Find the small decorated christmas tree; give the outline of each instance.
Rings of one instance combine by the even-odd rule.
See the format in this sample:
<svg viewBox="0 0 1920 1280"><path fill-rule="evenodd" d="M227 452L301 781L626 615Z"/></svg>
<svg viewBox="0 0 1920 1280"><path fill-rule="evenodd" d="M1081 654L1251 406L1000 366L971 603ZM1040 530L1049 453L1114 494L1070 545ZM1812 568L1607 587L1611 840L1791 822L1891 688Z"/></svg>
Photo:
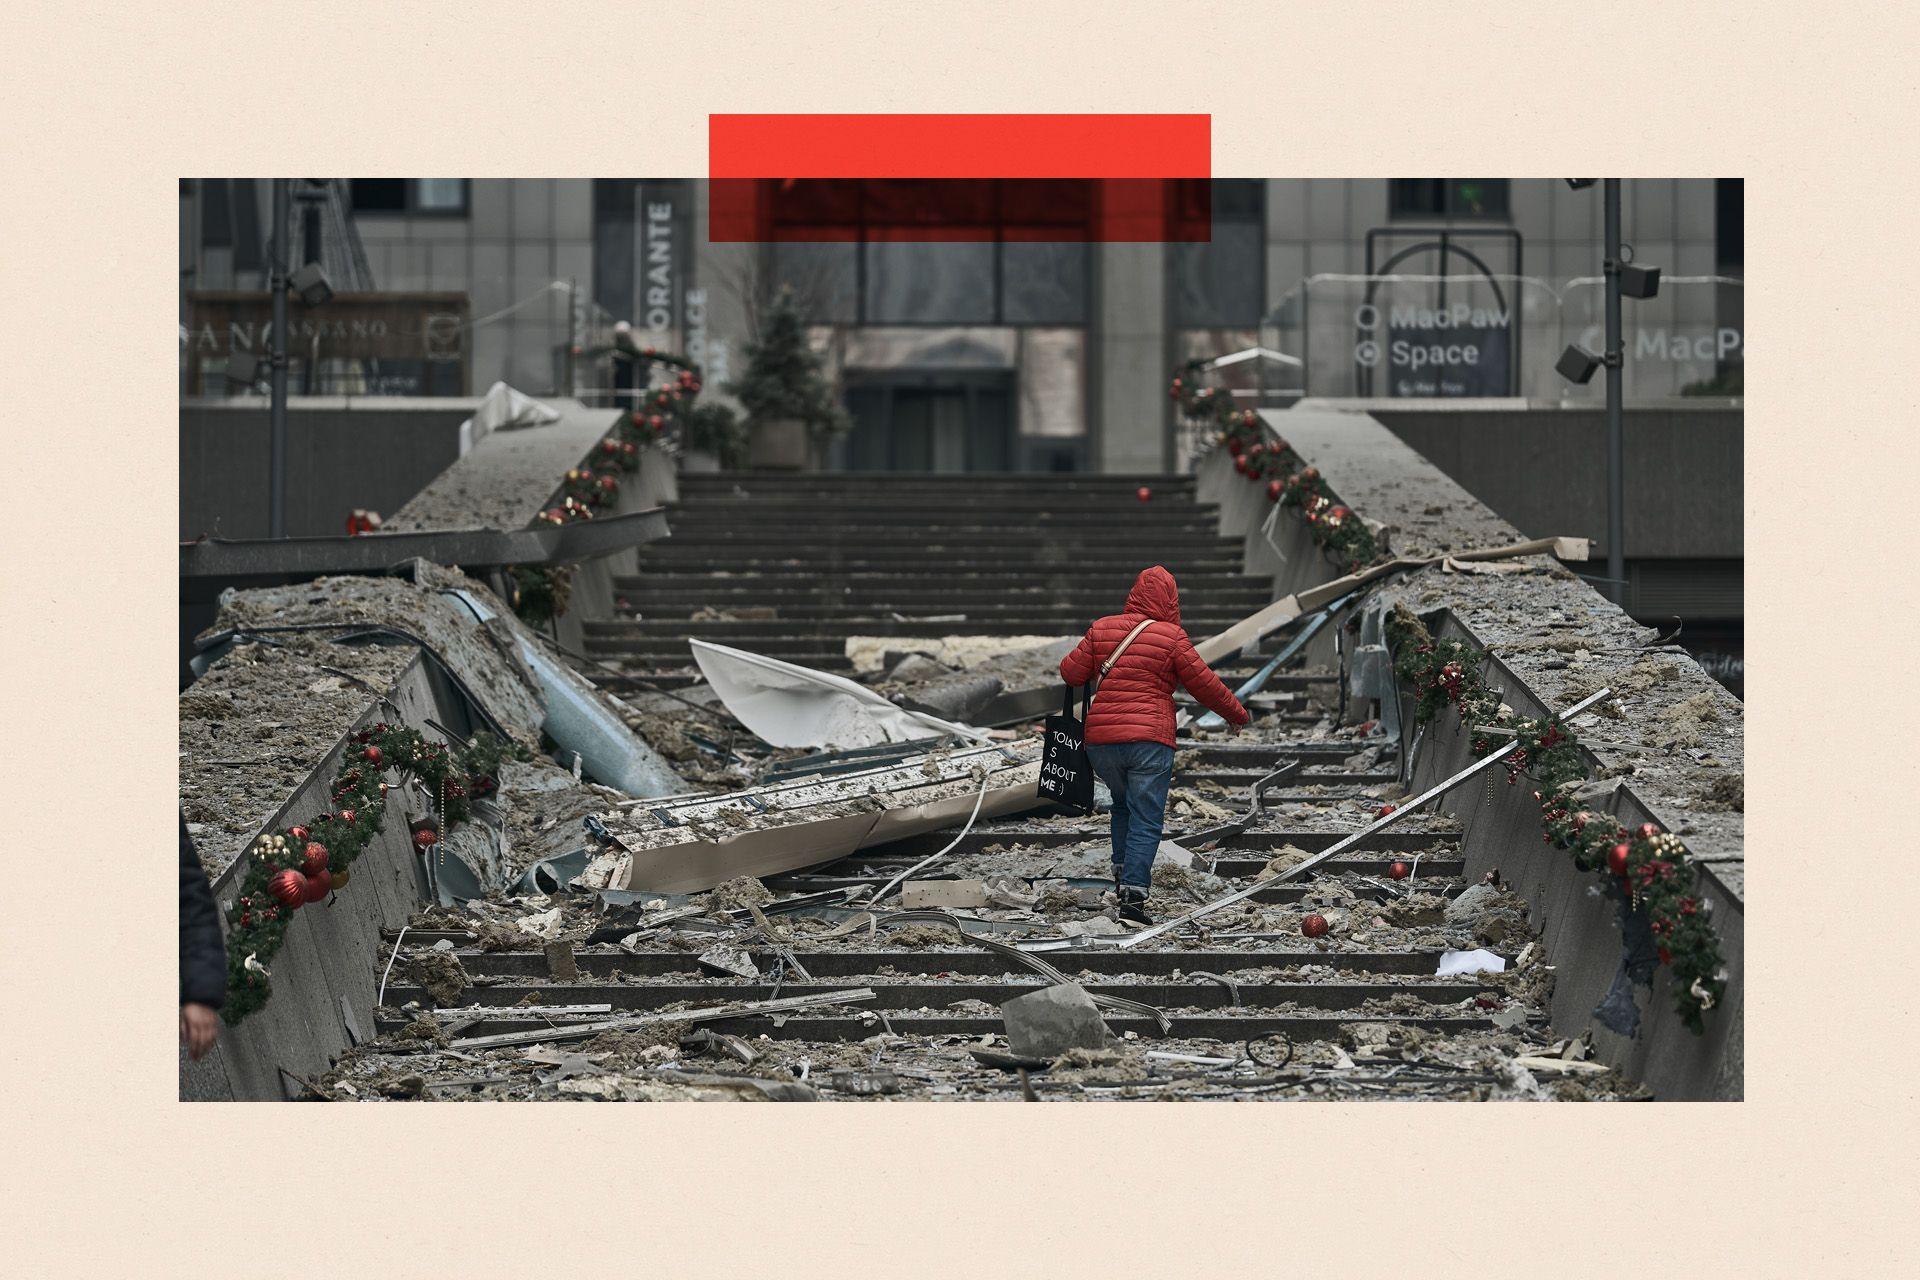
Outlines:
<svg viewBox="0 0 1920 1280"><path fill-rule="evenodd" d="M726 390L740 401L748 416L755 465L802 466L806 442L809 438L818 446L849 429L850 421L823 373L822 362L809 345L802 316L789 290L782 288L766 311L757 342L748 343L746 368L741 377L727 384Z"/></svg>

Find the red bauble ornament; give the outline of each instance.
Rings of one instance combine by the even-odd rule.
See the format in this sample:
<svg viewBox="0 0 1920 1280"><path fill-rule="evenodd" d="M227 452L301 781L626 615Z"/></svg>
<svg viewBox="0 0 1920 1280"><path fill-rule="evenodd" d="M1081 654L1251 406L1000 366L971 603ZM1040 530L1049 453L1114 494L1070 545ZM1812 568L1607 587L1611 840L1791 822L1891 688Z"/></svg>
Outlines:
<svg viewBox="0 0 1920 1280"><path fill-rule="evenodd" d="M295 841L306 841L309 837L309 829L302 825L296 825L288 828L287 833L288 838Z"/></svg>
<svg viewBox="0 0 1920 1280"><path fill-rule="evenodd" d="M278 872L268 880L268 891L279 903L290 909L297 908L306 900L307 878L301 873L290 869Z"/></svg>
<svg viewBox="0 0 1920 1280"><path fill-rule="evenodd" d="M1390 866L1388 872L1390 878L1397 881L1407 878L1411 872L1409 865L1403 861L1395 861Z"/></svg>
<svg viewBox="0 0 1920 1280"><path fill-rule="evenodd" d="M322 900L332 889L332 880L329 872L323 869L315 874L306 877L304 902L313 903Z"/></svg>
<svg viewBox="0 0 1920 1280"><path fill-rule="evenodd" d="M413 832L412 841L417 850L424 851L438 843L439 839L438 833L430 828L424 828Z"/></svg>
<svg viewBox="0 0 1920 1280"><path fill-rule="evenodd" d="M1136 491L1136 496L1137 500L1143 503L1149 502L1152 497L1152 491L1149 487L1141 486Z"/></svg>
<svg viewBox="0 0 1920 1280"><path fill-rule="evenodd" d="M1243 441L1237 437L1229 436L1227 443L1227 448L1230 454L1237 458L1241 456L1245 447Z"/></svg>
<svg viewBox="0 0 1920 1280"><path fill-rule="evenodd" d="M332 889L336 892L345 887L349 879L349 869L343 868L340 870L332 873Z"/></svg>
<svg viewBox="0 0 1920 1280"><path fill-rule="evenodd" d="M318 842L308 842L303 850L303 871L310 877L325 871L329 860L329 852L325 845Z"/></svg>
<svg viewBox="0 0 1920 1280"><path fill-rule="evenodd" d="M370 745L363 750L363 755L367 762L376 767L381 766L384 757L380 747Z"/></svg>
<svg viewBox="0 0 1920 1280"><path fill-rule="evenodd" d="M1304 917L1301 923L1301 931L1307 938L1317 938L1326 934L1329 929L1328 921L1320 914L1314 913Z"/></svg>
<svg viewBox="0 0 1920 1280"><path fill-rule="evenodd" d="M1659 827L1652 823L1642 823L1638 829L1638 834L1641 838L1650 839L1659 834Z"/></svg>
<svg viewBox="0 0 1920 1280"><path fill-rule="evenodd" d="M1615 875L1623 875L1627 873L1630 847L1626 842L1614 844L1608 854L1607 863L1609 871Z"/></svg>
<svg viewBox="0 0 1920 1280"><path fill-rule="evenodd" d="M339 816L340 820L346 823L353 823L356 819L356 812L352 809L341 809Z"/></svg>
<svg viewBox="0 0 1920 1280"><path fill-rule="evenodd" d="M1396 811L1396 805L1389 803L1380 806L1377 812L1377 817L1385 817Z"/></svg>
<svg viewBox="0 0 1920 1280"><path fill-rule="evenodd" d="M656 432L661 432L664 428L664 418L658 414L654 414L649 417L648 422L649 426Z"/></svg>
<svg viewBox="0 0 1920 1280"><path fill-rule="evenodd" d="M1309 483L1319 480L1319 473L1316 467L1307 467L1300 474L1303 481Z"/></svg>
<svg viewBox="0 0 1920 1280"><path fill-rule="evenodd" d="M1267 494L1270 502L1277 502L1283 491L1282 482L1276 479L1268 481Z"/></svg>

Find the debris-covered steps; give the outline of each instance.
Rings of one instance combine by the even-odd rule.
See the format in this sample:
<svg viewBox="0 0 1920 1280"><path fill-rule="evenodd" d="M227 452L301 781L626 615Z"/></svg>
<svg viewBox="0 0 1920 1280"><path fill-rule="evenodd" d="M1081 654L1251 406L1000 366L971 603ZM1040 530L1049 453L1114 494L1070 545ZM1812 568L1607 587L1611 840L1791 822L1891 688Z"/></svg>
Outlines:
<svg viewBox="0 0 1920 1280"><path fill-rule="evenodd" d="M672 687L696 679L685 640L690 635L821 669L848 671L846 637L1063 636L1080 633L1092 618L1120 609L1138 571L1152 563L1166 564L1181 580L1187 627L1197 635L1221 629L1263 606L1270 598L1264 580L1242 574L1240 541L1216 536L1216 509L1196 503L1191 477L737 472L685 475L670 518L674 535L642 551L639 572L615 583L620 618L587 626L591 655Z"/></svg>
<svg viewBox="0 0 1920 1280"><path fill-rule="evenodd" d="M1631 1096L1632 1087L1580 1060L1577 1048L1550 1042L1538 1023L1550 972L1539 963L1521 902L1483 886L1465 912L1455 824L1418 814L1319 869L1206 919L1206 929L1124 950L1109 944L1121 927L1100 912L1105 816L1012 819L974 828L918 880L973 878L1033 892L1031 909L969 911L1000 930L1000 942L1077 931L1091 937L1038 955L1094 995L1134 1001L1164 1013L1168 1027L1140 1011L1105 1014L1117 1044L1021 1077L975 1058L1005 1049L1003 1003L1048 986L1041 974L988 948L962 944L950 926L908 921L847 929L850 910L770 915L771 936L734 911L638 938L566 943L559 961L530 939L496 927L412 930L380 1023L384 1053L357 1053L324 1086L374 1097L732 1097L742 1088L761 1096L950 1098L1600 1097ZM1371 814L1379 796L1354 792L1363 779L1395 765L1379 739L1249 741L1240 736L1182 741L1175 793L1195 809L1169 831L1209 824L1195 787L1212 763L1303 760L1337 786L1270 803L1266 819L1185 867L1157 866L1152 909L1167 917L1328 846ZM777 897L882 882L955 838L934 832L767 884ZM767 1001L842 1001L854 1001L685 1025L673 1013ZM1482 947L1506 958L1506 972L1437 977L1444 953ZM751 957L752 974L723 975L701 955L728 941ZM1312 910L1331 922L1325 937L1303 938L1299 922ZM621 1018L655 1018L620 1030L566 1033ZM436 972L458 982L428 990ZM724 886L713 905L734 905ZM1392 880L1395 861L1413 872Z"/></svg>

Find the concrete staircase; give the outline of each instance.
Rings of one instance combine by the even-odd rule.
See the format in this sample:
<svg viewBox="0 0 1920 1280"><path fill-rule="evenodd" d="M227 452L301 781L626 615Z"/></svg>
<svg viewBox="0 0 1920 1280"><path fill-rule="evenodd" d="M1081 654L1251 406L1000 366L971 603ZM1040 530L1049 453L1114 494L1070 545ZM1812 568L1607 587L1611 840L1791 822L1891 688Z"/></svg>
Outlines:
<svg viewBox="0 0 1920 1280"><path fill-rule="evenodd" d="M1133 476L727 472L681 476L679 502L669 510L672 537L640 549L640 573L615 580L623 617L586 626L591 656L670 687L693 682L689 635L826 670L846 670L845 636L1066 635L1079 633L1094 617L1119 610L1138 570L1158 562L1177 575L1189 633L1203 635L1229 625L1268 602L1265 582L1240 573L1240 540L1217 537L1215 508L1196 502L1192 476ZM1136 493L1144 485L1153 495L1143 504ZM705 609L723 616L694 620Z"/></svg>

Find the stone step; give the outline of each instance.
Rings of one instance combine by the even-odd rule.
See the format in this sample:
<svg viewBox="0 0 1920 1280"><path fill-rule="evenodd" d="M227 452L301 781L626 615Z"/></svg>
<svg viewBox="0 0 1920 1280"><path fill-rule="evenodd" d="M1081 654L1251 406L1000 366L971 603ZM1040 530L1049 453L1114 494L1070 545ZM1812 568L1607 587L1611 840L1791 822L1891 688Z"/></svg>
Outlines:
<svg viewBox="0 0 1920 1280"><path fill-rule="evenodd" d="M696 1005L834 993L870 986L878 997L857 1007L885 1009L940 1009L963 1000L979 1000L995 1006L1048 985L1040 975L1022 972L1002 974L997 980L904 981L889 976L855 975L829 982L786 979L776 991L769 982L715 978L699 981L505 984L467 987L460 997L462 1005L501 1010L499 1016L511 1016L511 1007L529 998L540 1006L611 1004L613 1012L570 1015L588 1020L618 1015L624 1011L651 1011L682 1002ZM1369 1001L1405 993L1437 1006L1457 1005L1489 990L1484 984L1439 979L1365 983L1250 982L1238 985L1239 1000L1223 985L1203 979L1181 981L1088 981L1088 991L1151 1004L1218 1009L1258 1009L1290 1004L1317 1010L1351 1010ZM397 1008L411 1001L426 1005L432 1002L423 988L396 984L389 986L387 1005ZM473 1028L460 1034L486 1034Z"/></svg>
<svg viewBox="0 0 1920 1280"><path fill-rule="evenodd" d="M1120 491L1130 495L1141 485L1152 487L1156 494L1191 493L1197 484L1193 475L1160 473L1017 472L831 471L794 472L745 469L721 472L683 472L678 478L681 492L728 491L735 487L790 491L844 489L860 492L910 487L967 492L998 487L1023 491L1071 492Z"/></svg>
<svg viewBox="0 0 1920 1280"><path fill-rule="evenodd" d="M892 873L865 875L820 873L816 874L793 874L771 877L765 883L777 893L809 893L863 887L877 891L892 879ZM1309 882L1284 882L1252 894L1252 900L1269 904L1296 904L1316 889ZM1355 890L1356 897L1373 902L1386 901L1386 889L1375 886ZM929 876L924 879L939 879L944 877Z"/></svg>
<svg viewBox="0 0 1920 1280"><path fill-rule="evenodd" d="M635 639L653 637L683 640L688 636L732 642L731 638L765 637L769 640L804 641L807 647L842 645L847 636L887 636L935 638L988 628L987 635L1078 636L1093 619L1085 613L1063 610L1052 613L953 618L878 615L821 611L772 619L718 619L694 621L666 618L616 619L583 623L584 633L590 637ZM1194 627L1229 626L1235 620L1228 614L1199 614L1194 621Z"/></svg>
<svg viewBox="0 0 1920 1280"><path fill-rule="evenodd" d="M1066 949L1044 952L1044 958L1067 974L1158 975L1204 971L1226 974L1247 970L1325 966L1339 973L1368 973L1431 977L1437 970L1442 952L1432 949L1341 952L1301 945L1295 938L1294 949L1254 950L1165 948L1122 951L1111 948ZM1007 972L1006 960L978 948L812 950L796 947L796 958L816 978L842 978L873 974L884 968L901 975L999 976ZM545 976L548 967L543 951L475 951L473 935L460 931L409 929L406 936L407 946L429 947L441 940L453 941L461 965L472 976ZM575 963L580 972L604 978L616 971L640 978L696 974L694 953L655 951L637 953L576 951ZM383 935L390 944L398 931L386 930Z"/></svg>
<svg viewBox="0 0 1920 1280"><path fill-rule="evenodd" d="M1001 1016L893 1014L883 1009L861 1018L856 1012L841 1016L799 1015L779 1021L763 1016L701 1021L699 1025L719 1033L814 1042L855 1042L889 1029L896 1035L972 1039L1003 1034L1005 1028ZM1108 1013L1103 1019L1117 1036L1132 1031L1138 1038L1151 1042L1168 1038L1221 1041L1233 1044L1279 1032L1296 1041L1335 1040L1354 1019L1341 1013L1285 1014L1242 1013L1170 1016L1171 1030L1163 1034L1154 1020ZM604 1018L514 1018L504 1013L463 1029L462 1038L545 1030ZM1487 1016L1456 1015L1408 1016L1369 1017L1367 1021L1439 1031L1493 1030L1495 1026ZM380 1034L394 1034L406 1028L405 1019L382 1018L376 1022Z"/></svg>
<svg viewBox="0 0 1920 1280"><path fill-rule="evenodd" d="M975 591L992 597L1011 589L1031 592L1078 591L1123 601L1140 568L1080 572L1066 567L1006 564L967 569L942 565L938 572L890 568L854 573L817 571L802 579L789 570L717 574L700 567L665 566L615 578L616 588L637 593L653 587L694 590L707 583L720 592L850 590L891 597L902 591L936 593ZM1264 587L1261 579L1233 570L1179 577L1182 597L1202 597L1215 590L1241 591Z"/></svg>
<svg viewBox="0 0 1920 1280"><path fill-rule="evenodd" d="M1033 829L1014 826L976 826L955 845L954 856L985 852L989 846L1065 849L1081 846L1106 848L1105 817L1099 817L1099 829L1074 830L1062 827ZM1348 836L1348 831L1255 830L1231 837L1220 846L1223 853L1265 851L1267 856L1289 844L1313 854ZM1458 842L1458 832L1409 831L1391 828L1367 836L1354 847L1357 852L1412 853L1444 844L1450 852ZM881 852L922 857L939 850L954 839L953 833L941 831L906 837L857 854L856 858ZM1170 826L1165 838L1179 840L1182 830ZM1245 812L1240 804L1225 805L1235 813Z"/></svg>

